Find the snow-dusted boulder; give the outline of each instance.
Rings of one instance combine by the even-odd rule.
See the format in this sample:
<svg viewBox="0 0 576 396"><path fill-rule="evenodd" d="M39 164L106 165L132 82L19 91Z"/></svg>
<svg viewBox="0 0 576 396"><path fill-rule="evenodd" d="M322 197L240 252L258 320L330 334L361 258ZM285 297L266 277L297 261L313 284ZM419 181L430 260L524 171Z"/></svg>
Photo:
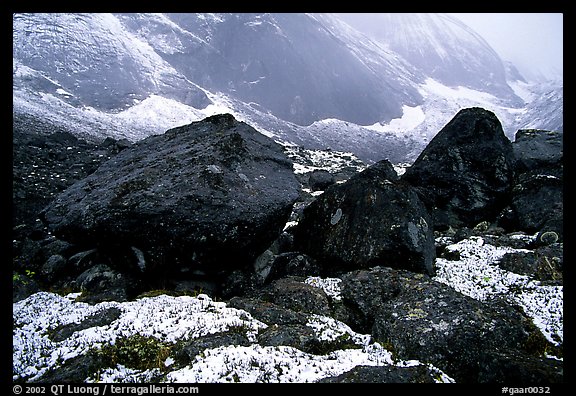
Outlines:
<svg viewBox="0 0 576 396"><path fill-rule="evenodd" d="M296 249L316 259L326 273L382 265L432 274L435 255L433 228L428 212L412 186L397 181L398 177L392 166L386 159L375 164L351 178L346 183L331 186L303 211L303 217L294 230L294 243Z"/></svg>
<svg viewBox="0 0 576 396"><path fill-rule="evenodd" d="M420 274L383 267L375 267L369 270L361 270L348 273L341 278L342 302L361 320L349 323L353 330L362 331L370 326L373 338L395 352L397 358L417 360L430 363L450 374L458 382L468 383L508 381L523 383L562 382L562 362L541 357L550 345L532 322L518 310L498 299L482 302L462 294L450 287Z"/></svg>
<svg viewBox="0 0 576 396"><path fill-rule="evenodd" d="M293 203L298 197L300 186L294 175L291 163L280 146L245 123L236 121L232 115L217 115L198 122L172 129L161 135L149 137L124 150L103 165L91 175L75 184L59 195L42 213L42 218L57 237L78 245L95 246L107 251L129 250L138 253L136 271L163 273L172 270L178 273L199 271L211 273L242 267L250 263L278 237L290 215Z"/></svg>
<svg viewBox="0 0 576 396"><path fill-rule="evenodd" d="M536 130L518 130L513 146L516 162L516 174L514 186L512 191L511 210L504 218L502 222L508 228L520 230L527 232L554 232L561 241L563 234L563 133L554 131Z"/></svg>
<svg viewBox="0 0 576 396"><path fill-rule="evenodd" d="M445 229L449 227L473 227L483 221L494 221L503 208L507 205L514 175L513 169L514 161L512 144L503 131L501 123L494 113L480 108L468 108L460 111L432 140L422 152L412 166L407 169L401 179L415 186L433 218L435 229Z"/></svg>

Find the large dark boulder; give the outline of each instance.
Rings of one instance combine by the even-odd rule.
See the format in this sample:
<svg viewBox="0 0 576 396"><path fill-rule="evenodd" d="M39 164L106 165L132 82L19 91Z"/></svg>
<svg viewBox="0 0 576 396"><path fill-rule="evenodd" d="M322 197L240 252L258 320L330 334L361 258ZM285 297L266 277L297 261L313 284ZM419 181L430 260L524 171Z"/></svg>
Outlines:
<svg viewBox="0 0 576 396"><path fill-rule="evenodd" d="M147 272L166 271L215 273L248 265L278 237L290 215L293 204L298 197L300 186L294 175L291 163L280 146L245 123L236 121L232 115L224 114L170 130L162 135L149 137L124 150L103 165L93 174L73 185L61 194L42 212L41 217L57 237L79 245L95 246L107 251L135 248L143 254L138 263Z"/></svg>
<svg viewBox="0 0 576 396"><path fill-rule="evenodd" d="M488 382L508 382L523 379L536 383L562 382L563 362L545 358L544 354L547 348L554 348L530 320L517 309L499 300L479 301L464 295L447 286L422 274L382 267L376 267L369 270L354 271L342 276L341 288L343 304L354 313L350 318L358 318L348 323L352 329L360 331L370 330L375 340L386 346L397 358L405 360L415 359L423 363L430 363L452 377L457 382L469 383ZM489 364L493 375L486 371L485 364Z"/></svg>
<svg viewBox="0 0 576 396"><path fill-rule="evenodd" d="M500 221L502 225L511 230L522 230L530 233L539 232L555 232L561 240L563 233L563 133L559 132L540 130L518 130L513 146L515 157L515 171L516 175L511 198L510 210Z"/></svg>
<svg viewBox="0 0 576 396"><path fill-rule="evenodd" d="M421 153L412 166L407 169L401 179L417 187L420 195L430 212L437 230L463 226L472 227L483 221L494 221L508 202L513 180L514 155L511 142L504 134L501 123L492 112L479 108L470 108L462 110L438 133Z"/></svg>
<svg viewBox="0 0 576 396"><path fill-rule="evenodd" d="M331 186L313 202L303 210L303 217L294 230L294 248L316 259L325 273L330 273L379 265L387 266L432 274L435 255L433 228L428 212L412 186L398 181L398 177L389 161L384 160L371 166L342 184Z"/></svg>

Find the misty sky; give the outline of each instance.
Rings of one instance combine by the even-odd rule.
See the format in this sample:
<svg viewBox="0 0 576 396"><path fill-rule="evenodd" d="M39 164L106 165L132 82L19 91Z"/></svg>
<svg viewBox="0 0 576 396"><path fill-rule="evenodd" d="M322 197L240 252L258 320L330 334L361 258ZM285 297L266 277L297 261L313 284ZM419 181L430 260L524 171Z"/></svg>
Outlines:
<svg viewBox="0 0 576 396"><path fill-rule="evenodd" d="M550 78L563 75L563 14L559 13L450 13L459 19L482 36L504 60L508 60L515 64L527 78L529 73L541 73Z"/></svg>

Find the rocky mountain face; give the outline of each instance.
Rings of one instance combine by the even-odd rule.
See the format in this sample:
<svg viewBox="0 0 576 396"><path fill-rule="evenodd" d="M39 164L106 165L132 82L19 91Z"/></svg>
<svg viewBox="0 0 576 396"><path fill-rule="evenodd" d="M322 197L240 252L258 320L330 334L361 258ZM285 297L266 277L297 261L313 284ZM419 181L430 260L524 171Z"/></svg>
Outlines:
<svg viewBox="0 0 576 396"><path fill-rule="evenodd" d="M25 68L29 68L31 73L15 81L15 87L21 86L34 90L36 94L53 94L72 106L90 106L100 110L116 112L154 94L163 95L197 107L205 106L210 102L203 91L187 80L144 43L140 43L134 35L127 31L117 18L108 14L37 14L13 15L13 58Z"/></svg>
<svg viewBox="0 0 576 396"><path fill-rule="evenodd" d="M78 137L98 142L108 137L133 141L219 113L230 113L280 142L295 144L310 149L327 149L352 153L370 164L387 157L392 163L412 162L437 130L459 109L490 103L491 109L501 118L506 135L511 138L518 128L562 129L562 91L554 91L555 101L546 92L534 93L526 104L509 85L503 63L484 41L469 29L447 16L420 14L398 15L378 14L387 21L377 25L388 27L370 38L342 21L341 16L326 14L14 14L13 19L13 113L36 117L72 131Z"/></svg>
<svg viewBox="0 0 576 396"><path fill-rule="evenodd" d="M563 131L563 84L543 84L535 95L538 98L528 104L526 112L519 117L517 124L520 129L539 129L555 131Z"/></svg>
<svg viewBox="0 0 576 396"><path fill-rule="evenodd" d="M199 86L210 91L226 93L239 100L262 107L280 119L302 125L308 125L321 119L334 118L365 125L401 116L403 103L417 103L420 97L411 80L417 72L396 56L373 44L372 57L366 57L366 48L356 49L362 57L349 49L359 46L316 17L305 14L94 14L84 15L62 14L37 14L14 16L14 59L39 74L31 78L37 90L52 93L59 87L50 80L56 81L69 97L64 100L75 105L92 106L100 110L118 111L152 94L161 95L198 108L202 108L211 103Z"/></svg>
<svg viewBox="0 0 576 396"><path fill-rule="evenodd" d="M460 21L446 14L403 13L385 14L372 13L374 14L339 14L344 20L400 55L424 74L450 86L464 86L493 94L498 98L511 100L511 103L520 101L507 83L505 64L484 39Z"/></svg>
<svg viewBox="0 0 576 396"><path fill-rule="evenodd" d="M353 175L335 174L323 192L301 189L298 179L316 186L317 175L293 175L294 164L279 145L230 115L214 116L126 146L110 140L106 147L78 140L63 132L36 136L33 147L25 139L15 140L15 172L23 176L37 171L34 165L56 152L66 156L43 171L77 183L61 183L36 222L34 194L48 200L42 187L52 184L51 177L15 177L15 190L29 198L13 204L33 206L18 211L22 223L14 227L13 258L14 314L14 380L23 382L146 381L188 382L209 381L271 382L312 381L345 382L351 380L409 382L484 382L541 384L563 382L562 337L562 203L563 151L561 132L534 130L520 131L515 142L505 142L498 118L489 111L472 107L457 114L406 173L399 177L389 161L381 161ZM467 195L446 192L456 171ZM452 139L453 130L474 131L484 139ZM89 166L101 155L110 157L95 170L77 166L83 158ZM482 166L479 157L495 156ZM15 129L30 125L22 121ZM135 350L142 358L133 360Z"/></svg>

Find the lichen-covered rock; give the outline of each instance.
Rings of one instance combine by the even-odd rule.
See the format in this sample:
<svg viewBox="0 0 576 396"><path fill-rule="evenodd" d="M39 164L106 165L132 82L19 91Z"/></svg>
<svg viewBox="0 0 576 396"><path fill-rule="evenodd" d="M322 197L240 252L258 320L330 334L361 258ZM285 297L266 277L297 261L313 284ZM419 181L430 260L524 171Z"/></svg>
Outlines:
<svg viewBox="0 0 576 396"><path fill-rule="evenodd" d="M329 299L326 293L321 289L304 283L293 277L286 277L275 281L267 288L261 292L276 304L288 309L298 312L311 313L323 315L329 315L331 310Z"/></svg>
<svg viewBox="0 0 576 396"><path fill-rule="evenodd" d="M469 108L462 110L438 133L421 153L412 166L407 169L401 178L417 188L420 196L432 216L435 229L444 230L450 226L457 227L466 226L472 228L483 220L494 221L508 202L514 175L514 156L511 142L504 134L501 123L492 112L479 108Z"/></svg>
<svg viewBox="0 0 576 396"><path fill-rule="evenodd" d="M515 139L513 143L513 149L515 156L515 166L517 172L522 172L533 169L538 168L552 167L557 169L562 166L563 160L563 132L532 129L521 129L516 132Z"/></svg>
<svg viewBox="0 0 576 396"><path fill-rule="evenodd" d="M398 181L398 176L389 162L385 160L371 166L342 184L331 186L303 211L303 217L294 230L294 244L296 249L316 259L325 273L382 265L432 274L435 251L433 235L433 227L428 212L412 186Z"/></svg>
<svg viewBox="0 0 576 396"><path fill-rule="evenodd" d="M294 175L291 163L280 146L245 123L236 121L231 115L217 115L188 125L172 129L161 135L149 137L124 150L103 165L93 174L73 185L57 197L42 213L43 220L58 237L79 245L103 247L107 249L135 247L143 253L147 272L164 272L201 271L211 273L242 267L250 263L278 237L290 215L293 203L298 197L300 186Z"/></svg>
<svg viewBox="0 0 576 396"><path fill-rule="evenodd" d="M269 325L277 324L278 325L304 325L307 321L307 315L302 312L297 312L268 301L263 301L257 298L237 297L233 297L228 304L230 307L247 311L256 319Z"/></svg>
<svg viewBox="0 0 576 396"><path fill-rule="evenodd" d="M443 284L435 281L422 274L380 267L369 270L354 271L342 277L342 302L363 321L349 324L353 329L371 325L373 336L401 359L414 359L432 364L451 375L458 382L477 383L487 378L481 362L490 361L496 371L506 373L505 369L497 364L504 364L506 359L493 357L506 355L515 360L519 355L531 363L523 368L525 377L539 378L542 383L557 381L562 370L562 363L558 361L550 368L550 362L541 360L547 345L551 345L529 319L516 309L498 300L482 302L466 296ZM364 280L368 280L369 288L373 291L372 296L363 289ZM509 378L504 374L497 380L506 382Z"/></svg>
<svg viewBox="0 0 576 396"><path fill-rule="evenodd" d="M272 325L260 332L258 336L258 344L264 346L290 346L298 349L304 352L313 353L318 353L318 351L321 347L322 343L316 336L312 328L305 325L292 324L294 325Z"/></svg>

